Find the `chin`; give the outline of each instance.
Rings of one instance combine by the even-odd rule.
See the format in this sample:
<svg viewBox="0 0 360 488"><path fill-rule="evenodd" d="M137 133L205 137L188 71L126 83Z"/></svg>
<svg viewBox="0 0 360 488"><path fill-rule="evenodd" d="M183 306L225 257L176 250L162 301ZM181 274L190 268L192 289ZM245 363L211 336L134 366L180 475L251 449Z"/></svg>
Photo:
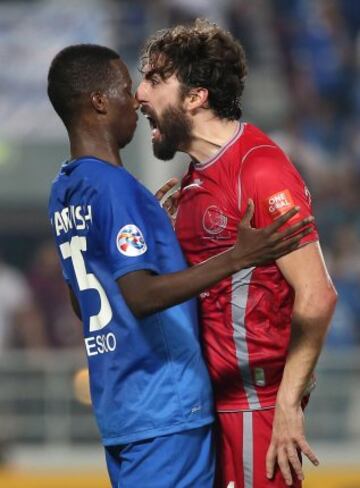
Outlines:
<svg viewBox="0 0 360 488"><path fill-rule="evenodd" d="M119 148L121 149L123 148L131 142L134 136L134 132L125 139L123 139L120 141L119 142Z"/></svg>
<svg viewBox="0 0 360 488"><path fill-rule="evenodd" d="M173 159L177 151L177 148L167 146L157 142L153 142L153 152L156 158L161 159L159 160L167 161Z"/></svg>

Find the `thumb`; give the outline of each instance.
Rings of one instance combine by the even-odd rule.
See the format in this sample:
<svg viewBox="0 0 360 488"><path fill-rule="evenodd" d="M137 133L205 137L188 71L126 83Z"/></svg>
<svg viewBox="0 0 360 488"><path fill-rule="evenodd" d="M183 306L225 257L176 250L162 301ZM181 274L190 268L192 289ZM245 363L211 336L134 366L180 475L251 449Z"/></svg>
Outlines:
<svg viewBox="0 0 360 488"><path fill-rule="evenodd" d="M246 209L245 214L241 222L241 224L247 227L251 227L250 223L253 217L254 213L254 203L252 199L248 199L248 201Z"/></svg>

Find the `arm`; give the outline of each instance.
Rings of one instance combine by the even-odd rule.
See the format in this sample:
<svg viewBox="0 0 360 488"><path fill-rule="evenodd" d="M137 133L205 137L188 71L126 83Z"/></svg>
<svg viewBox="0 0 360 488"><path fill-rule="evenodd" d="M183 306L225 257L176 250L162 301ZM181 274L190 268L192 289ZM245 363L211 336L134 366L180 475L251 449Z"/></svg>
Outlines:
<svg viewBox="0 0 360 488"><path fill-rule="evenodd" d="M293 225L284 231L278 232L279 228L299 210L293 209L272 224L262 229L251 229L250 224L254 209L253 203L249 202L245 217L239 226L237 243L232 248L200 264L180 272L163 275L154 275L150 271L142 270L129 273L118 279L118 283L125 301L136 317L141 318L182 302L197 295L202 291L228 276L243 268L259 265L273 260L297 248L302 237L312 230L307 228L294 236L288 237L313 220L311 217Z"/></svg>
<svg viewBox="0 0 360 488"><path fill-rule="evenodd" d="M274 418L272 438L267 455L267 474L270 479L273 475L276 461L288 485L292 484L291 466L299 479L303 479L302 467L298 455L298 451L302 451L314 464L318 464L316 457L305 439L303 417L301 402L314 370L336 303L336 293L326 268L318 241L307 245L279 259L277 263L282 273L295 292L290 345L281 384L278 392Z"/></svg>

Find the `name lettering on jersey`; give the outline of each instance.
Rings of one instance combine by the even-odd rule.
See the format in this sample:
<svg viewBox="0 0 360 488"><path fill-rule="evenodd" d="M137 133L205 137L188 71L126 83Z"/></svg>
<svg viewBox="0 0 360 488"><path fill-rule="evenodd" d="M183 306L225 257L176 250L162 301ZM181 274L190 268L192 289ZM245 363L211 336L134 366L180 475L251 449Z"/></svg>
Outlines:
<svg viewBox="0 0 360 488"><path fill-rule="evenodd" d="M107 334L101 334L94 336L88 337L84 339L87 354L89 357L107 353L112 352L116 349L117 344L115 335L111 332Z"/></svg>
<svg viewBox="0 0 360 488"><path fill-rule="evenodd" d="M202 219L202 224L203 228L208 234L213 235L217 235L221 233L226 228L228 220L227 216L223 212L220 208L215 205L211 205L206 209Z"/></svg>
<svg viewBox="0 0 360 488"><path fill-rule="evenodd" d="M264 204L265 210L272 219L275 220L295 206L293 199L289 190L285 189L266 198Z"/></svg>
<svg viewBox="0 0 360 488"><path fill-rule="evenodd" d="M63 208L61 212L56 210L52 219L51 218L51 223L55 228L56 235L58 236L62 233L66 233L72 229L83 230L89 227L92 222L92 209L91 205L83 206L80 205L76 206L71 205L71 206Z"/></svg>

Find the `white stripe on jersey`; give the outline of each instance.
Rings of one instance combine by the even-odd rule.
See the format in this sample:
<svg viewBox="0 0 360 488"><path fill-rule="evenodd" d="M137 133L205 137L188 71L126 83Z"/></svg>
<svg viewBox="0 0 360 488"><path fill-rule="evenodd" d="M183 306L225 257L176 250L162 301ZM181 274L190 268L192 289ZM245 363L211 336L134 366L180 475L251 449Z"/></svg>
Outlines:
<svg viewBox="0 0 360 488"><path fill-rule="evenodd" d="M244 488L253 488L254 467L253 464L253 416L252 412L244 412L243 417L243 460L244 482Z"/></svg>
<svg viewBox="0 0 360 488"><path fill-rule="evenodd" d="M245 322L245 315L249 291L249 287L254 267L241 270L232 276L232 295L231 299L233 330L233 336L236 352L237 360L243 383L244 390L247 396L250 409L259 409L261 408L256 389L253 383L249 361L249 356L247 342Z"/></svg>

